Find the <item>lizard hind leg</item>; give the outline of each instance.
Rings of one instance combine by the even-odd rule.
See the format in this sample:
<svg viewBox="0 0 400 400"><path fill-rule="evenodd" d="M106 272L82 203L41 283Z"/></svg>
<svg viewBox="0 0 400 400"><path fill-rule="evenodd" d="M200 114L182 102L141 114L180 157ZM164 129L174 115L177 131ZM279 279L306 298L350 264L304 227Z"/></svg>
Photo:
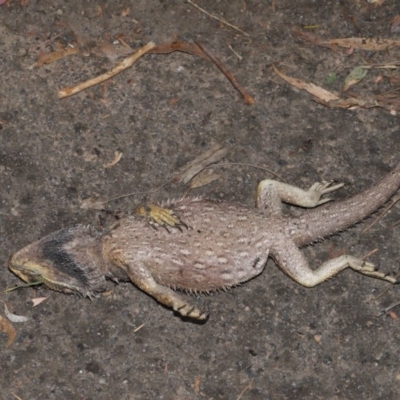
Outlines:
<svg viewBox="0 0 400 400"><path fill-rule="evenodd" d="M332 192L342 187L345 184L341 183L334 185L330 182L324 181L313 184L308 190L304 190L297 187L273 180L266 179L260 182L257 189L257 195L256 202L257 208L259 208L276 215L281 213L282 202L298 206L309 208L313 208L330 201L332 198L320 198L326 194Z"/></svg>
<svg viewBox="0 0 400 400"><path fill-rule="evenodd" d="M287 275L300 284L306 287L313 287L334 276L343 270L349 267L358 272L371 277L387 281L393 283L397 283L397 280L393 277L376 270L376 267L370 263L349 255L343 255L325 262L314 271L310 268L306 259L301 251L293 241L287 241L281 246L275 246L269 250L279 266Z"/></svg>

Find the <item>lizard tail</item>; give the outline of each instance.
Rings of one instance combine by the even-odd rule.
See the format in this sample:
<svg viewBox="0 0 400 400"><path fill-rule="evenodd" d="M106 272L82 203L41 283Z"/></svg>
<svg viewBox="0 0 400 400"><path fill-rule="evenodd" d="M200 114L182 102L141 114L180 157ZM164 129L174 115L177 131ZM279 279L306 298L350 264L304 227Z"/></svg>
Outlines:
<svg viewBox="0 0 400 400"><path fill-rule="evenodd" d="M294 236L296 244L300 246L307 244L319 239L332 235L360 222L386 203L400 187L400 161L394 169L385 176L380 182L368 189L346 200L335 203L310 211L297 219L293 220L293 225L291 228L296 232Z"/></svg>

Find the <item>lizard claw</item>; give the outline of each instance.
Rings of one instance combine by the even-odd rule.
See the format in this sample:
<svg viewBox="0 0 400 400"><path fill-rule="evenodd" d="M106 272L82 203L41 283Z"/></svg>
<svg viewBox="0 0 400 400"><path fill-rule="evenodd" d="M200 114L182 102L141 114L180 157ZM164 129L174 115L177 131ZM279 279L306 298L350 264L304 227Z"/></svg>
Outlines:
<svg viewBox="0 0 400 400"><path fill-rule="evenodd" d="M204 320L208 319L209 314L205 311L197 308L187 303L184 304L179 307L173 309L178 312L181 316L195 319L200 320Z"/></svg>
<svg viewBox="0 0 400 400"><path fill-rule="evenodd" d="M339 189L344 186L344 183L340 183L333 185L333 181L320 181L322 182L317 182L312 185L308 192L310 199L312 198L315 205L316 206L318 206L326 203L332 200L331 198L325 198L321 199L321 196L326 195L324 194L330 193Z"/></svg>

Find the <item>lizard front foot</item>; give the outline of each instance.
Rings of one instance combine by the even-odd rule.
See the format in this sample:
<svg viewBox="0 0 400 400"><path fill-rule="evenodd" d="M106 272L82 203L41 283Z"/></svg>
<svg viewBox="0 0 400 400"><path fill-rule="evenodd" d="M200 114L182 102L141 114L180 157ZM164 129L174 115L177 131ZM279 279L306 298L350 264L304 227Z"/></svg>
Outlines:
<svg viewBox="0 0 400 400"><path fill-rule="evenodd" d="M204 320L208 319L208 313L203 310L197 308L193 306L192 305L182 301L181 304L175 304L173 308L175 310L174 311L178 312L181 316L200 320Z"/></svg>

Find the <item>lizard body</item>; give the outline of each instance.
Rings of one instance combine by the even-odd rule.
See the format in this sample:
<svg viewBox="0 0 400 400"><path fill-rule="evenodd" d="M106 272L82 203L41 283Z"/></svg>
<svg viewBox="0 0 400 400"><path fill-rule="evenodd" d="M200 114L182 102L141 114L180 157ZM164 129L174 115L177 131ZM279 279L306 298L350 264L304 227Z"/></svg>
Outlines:
<svg viewBox="0 0 400 400"><path fill-rule="evenodd" d="M283 215L281 208L283 202L310 208L316 207L331 200L322 196L340 188L342 183L334 186L326 182L316 183L307 191L285 184L270 180L261 181L257 191L257 208L250 208L237 204L194 198L186 198L168 203L161 208L157 207L155 215L164 209L168 218L167 225L180 229L154 229L146 218L135 216L124 218L111 230L101 233L89 227L80 225L55 232L13 254L9 262L9 268L24 281L29 282L40 280L52 289L89 296L105 289L105 277L117 280L129 280L163 304L172 308L183 316L204 320L208 315L181 297L174 289L180 289L192 292L205 292L232 287L259 275L263 271L269 256L273 257L280 268L294 280L306 287L313 287L348 267L369 276L396 283L394 278L376 270L373 265L348 255L329 260L316 269L311 269L299 248L314 241L339 232L361 221L385 203L400 188L400 163L373 187L349 199L307 211L302 216L294 218Z"/></svg>

